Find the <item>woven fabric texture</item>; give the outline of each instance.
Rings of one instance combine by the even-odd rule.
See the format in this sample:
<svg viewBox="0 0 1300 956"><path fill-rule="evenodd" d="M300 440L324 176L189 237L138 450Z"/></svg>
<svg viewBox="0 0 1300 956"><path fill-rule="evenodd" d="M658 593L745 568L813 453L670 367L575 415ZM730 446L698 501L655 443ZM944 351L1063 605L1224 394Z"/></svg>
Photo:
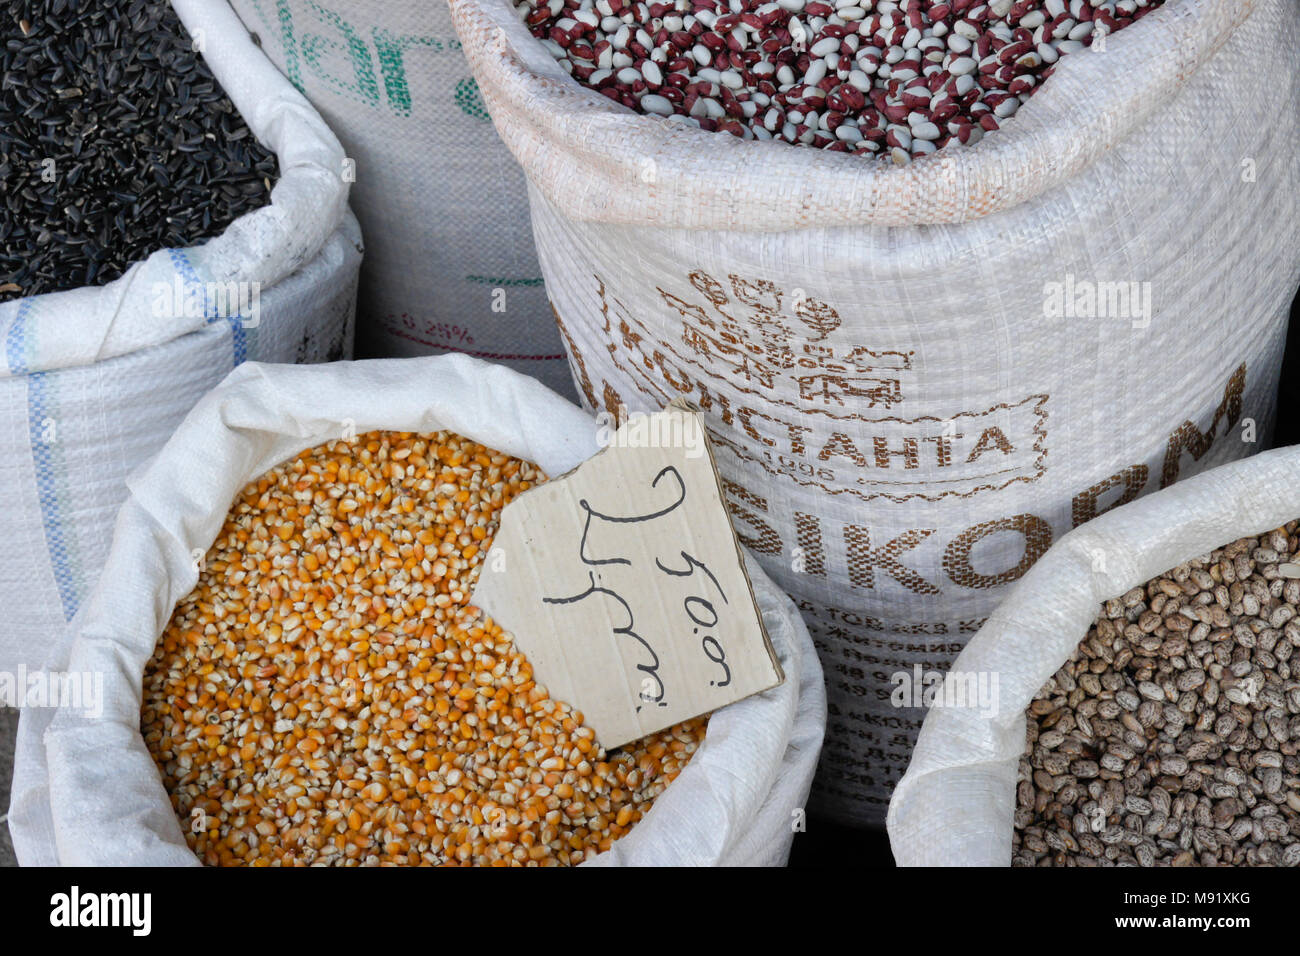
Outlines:
<svg viewBox="0 0 1300 956"><path fill-rule="evenodd" d="M104 674L104 714L93 718L71 709L23 712L9 821L21 864L122 865L196 865L139 731L142 674L175 604L191 590L199 577L193 553L206 551L220 529L230 503L246 482L302 450L338 437L344 430L454 431L509 454L536 462L547 474L562 475L597 451L597 424L590 416L533 380L511 370L460 355L305 366L245 364L199 402L152 464L131 480L131 495L122 509L103 577L52 666L61 672ZM749 569L764 621L787 677L781 685L713 713L704 745L633 831L594 864L783 865L807 796L826 721L821 669L804 625L788 598L751 562Z"/></svg>
<svg viewBox="0 0 1300 956"><path fill-rule="evenodd" d="M1226 465L1116 510L1060 540L1018 584L958 658L953 668L964 673L998 673L999 681L997 708L984 712L969 708L934 708L927 717L906 775L896 788L887 818L891 847L899 865L968 865L1005 866L1010 864L1018 762L1025 748L1025 711L1032 699L1075 649L1097 616L1099 605L1183 563L1233 541L1279 527L1300 514L1300 448L1291 447Z"/></svg>
<svg viewBox="0 0 1300 956"><path fill-rule="evenodd" d="M356 221L347 211L347 184L337 175L343 151L317 114L256 49L228 6L177 0L176 11L192 34L204 38L207 61L256 136L276 153L283 176L273 189L271 204L235 220L222 235L194 248L161 250L108 285L30 297L0 305L0 491L8 505L9 545L0 556L0 600L8 609L0 634L0 671L38 665L85 600L104 561L116 510L126 496L125 477L155 454L194 402L244 360L318 362L350 357L361 238ZM222 301L218 292L237 290Z"/></svg>
<svg viewBox="0 0 1300 956"><path fill-rule="evenodd" d="M323 4L301 0L233 0L234 9L284 75L309 98L344 144L353 178L351 203L362 225L367 247L359 299L357 351L360 357L414 356L456 352L507 364L571 396L571 377L547 302L529 224L524 177L495 132L452 25L446 2L344 0Z"/></svg>
<svg viewBox="0 0 1300 956"><path fill-rule="evenodd" d="M568 79L517 19L506 0L452 0L453 16L496 126L530 178L533 223L547 286L584 400L593 408L645 410L682 395L701 408L712 431L736 524L770 576L793 595L819 648L828 682L829 731L811 807L851 823L879 826L925 712L895 692L915 673L946 668L1019 577L1063 534L1120 503L1267 446L1291 297L1300 278L1300 107L1300 8L1291 0L1174 0L1108 40L1105 52L1076 52L1006 126L970 149L958 146L899 170L854 157L712 134L628 111Z"/></svg>

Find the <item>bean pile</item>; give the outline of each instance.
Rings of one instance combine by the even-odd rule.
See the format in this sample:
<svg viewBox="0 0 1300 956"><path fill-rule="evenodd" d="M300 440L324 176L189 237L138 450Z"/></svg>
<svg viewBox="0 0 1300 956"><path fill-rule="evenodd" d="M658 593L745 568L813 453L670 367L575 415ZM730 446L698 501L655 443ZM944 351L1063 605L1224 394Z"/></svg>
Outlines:
<svg viewBox="0 0 1300 956"><path fill-rule="evenodd" d="M1091 46L1097 36L1116 32L1160 6L1164 0L659 0L516 0L519 15L566 71L585 85L634 110L750 139L770 140L885 158L901 166L955 142L972 145L1016 111L1052 73L1060 56Z"/></svg>
<svg viewBox="0 0 1300 956"><path fill-rule="evenodd" d="M1300 521L1258 537L1239 540L1200 559L1190 561L1104 605L1103 612L1073 656L1044 687L1028 710L1027 750L1021 762L1015 815L1014 866L1076 865L1211 866L1300 865L1300 672L1291 663L1300 647Z"/></svg>
<svg viewBox="0 0 1300 956"><path fill-rule="evenodd" d="M267 203L277 171L275 156L257 143L202 59L166 0L2 0L0 14L0 164L0 301L109 282L158 249L190 246L218 234L242 214Z"/></svg>
<svg viewBox="0 0 1300 956"><path fill-rule="evenodd" d="M196 589L178 605L145 672L141 728L192 850L208 865L560 865L581 863L626 833L688 761L704 736L707 718L695 719L607 754L571 706L549 697L507 635L468 602L504 505L544 477L536 467L446 432L429 435L375 432L309 449L245 487L205 560Z"/></svg>

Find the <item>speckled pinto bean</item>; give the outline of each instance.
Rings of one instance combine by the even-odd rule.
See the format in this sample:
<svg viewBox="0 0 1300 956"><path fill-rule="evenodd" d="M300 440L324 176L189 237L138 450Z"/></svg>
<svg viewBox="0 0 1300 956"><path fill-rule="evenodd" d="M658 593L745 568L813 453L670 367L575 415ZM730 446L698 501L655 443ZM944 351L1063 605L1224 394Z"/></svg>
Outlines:
<svg viewBox="0 0 1300 956"><path fill-rule="evenodd" d="M506 503L545 477L536 467L446 432L429 435L375 432L309 449L245 486L206 557L195 589L178 604L145 671L141 729L191 848L208 865L570 865L606 849L633 826L690 759L704 737L707 718L696 718L607 754L574 708L549 696L507 634L468 601Z"/></svg>
<svg viewBox="0 0 1300 956"><path fill-rule="evenodd" d="M1012 864L1019 866L1300 866L1300 673L1296 667L1300 638L1300 524L1292 522L1257 537L1245 538L1183 564L1105 604L1092 630L1028 707L1026 749L1020 764Z"/></svg>
<svg viewBox="0 0 1300 956"><path fill-rule="evenodd" d="M668 0L516 0L517 11L532 32L574 79L632 110L737 136L867 155L904 165L954 143L971 146L1016 112L1052 73L1060 56L1089 47L1159 7L1165 0Z"/></svg>

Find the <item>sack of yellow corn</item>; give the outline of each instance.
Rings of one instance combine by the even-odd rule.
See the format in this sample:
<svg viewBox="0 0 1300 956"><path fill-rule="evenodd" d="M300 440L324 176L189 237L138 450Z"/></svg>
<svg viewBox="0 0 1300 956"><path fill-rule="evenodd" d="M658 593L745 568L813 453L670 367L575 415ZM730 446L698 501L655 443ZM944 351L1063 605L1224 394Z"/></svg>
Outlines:
<svg viewBox="0 0 1300 956"><path fill-rule="evenodd" d="M197 405L155 461L131 481L101 581L50 667L100 685L82 707L28 709L22 717L10 823L23 864L381 865L782 864L798 826L824 729L825 699L817 656L795 608L751 562L748 568L768 632L787 676L779 687L608 752L570 702L551 698L507 633L470 603L478 569L509 499L537 483L568 471L597 451L596 420L529 378L461 355L319 366L244 365Z"/></svg>

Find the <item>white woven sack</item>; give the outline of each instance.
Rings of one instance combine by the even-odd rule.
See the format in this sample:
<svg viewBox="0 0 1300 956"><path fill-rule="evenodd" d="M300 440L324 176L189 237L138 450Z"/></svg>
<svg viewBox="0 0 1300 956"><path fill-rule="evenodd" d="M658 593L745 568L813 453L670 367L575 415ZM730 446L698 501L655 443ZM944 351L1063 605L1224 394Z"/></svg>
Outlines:
<svg viewBox="0 0 1300 956"><path fill-rule="evenodd" d="M1096 618L1100 604L1190 560L1240 538L1264 533L1300 516L1300 447L1291 447L1225 465L1109 513L1063 538L1017 583L953 665L961 674L998 674L997 709L935 707L928 713L907 771L895 790L888 814L888 830L894 858L901 865L1009 865L1011 857L1018 763L1025 747L1025 711L1034 696L1069 657Z"/></svg>
<svg viewBox="0 0 1300 956"><path fill-rule="evenodd" d="M142 674L173 608L196 584L195 550L206 551L222 525L231 502L247 482L303 449L338 437L347 422L358 434L377 429L425 432L448 429L539 465L550 475L562 475L598 450L593 418L535 381L505 368L459 355L312 366L242 365L195 407L154 462L131 479L101 583L71 630L72 643L47 663L49 670L104 675L104 714L96 720L72 710L26 710L21 719L9 822L21 864L195 864L139 731ZM788 677L782 685L714 713L702 748L634 830L594 862L618 864L783 865L808 792L826 721L822 673L805 627L789 600L751 563L750 572L767 628Z"/></svg>
<svg viewBox="0 0 1300 956"><path fill-rule="evenodd" d="M566 395L573 395L572 380L544 289L529 224L524 178L494 131L451 24L445 0L335 0L324 5L310 0L233 0L233 7L281 71L310 99L342 141L355 173L351 202L365 232L367 249L358 307L357 352L362 357L413 356L455 351L500 362L533 376Z"/></svg>
<svg viewBox="0 0 1300 956"><path fill-rule="evenodd" d="M1272 421L1288 304L1300 278L1300 121L1300 7L1292 0L1174 0L1109 39L1104 53L1085 51L1063 58L1055 74L1001 131L901 169L842 154L739 139L632 112L576 84L529 34L506 0L451 0L453 17L497 128L526 171L543 273L585 399L591 407L645 409L682 395L703 409L714 435L734 514L767 572L794 596L821 651L828 680L829 731L811 805L851 823L880 824L923 714L890 706L895 677L948 664L1014 581L1054 539L1116 503L1263 447Z"/></svg>
<svg viewBox="0 0 1300 956"><path fill-rule="evenodd" d="M50 643L84 601L106 556L114 513L126 494L125 476L157 451L186 412L236 365L248 359L293 362L325 361L350 356L361 235L346 206L347 187L337 175L343 152L320 118L257 51L226 5L177 0L175 8L191 33L204 39L206 60L257 138L277 153L281 174L269 205L237 219L222 234L195 248L159 251L108 285L30 297L0 305L0 493L6 504L6 546L0 554L0 603L6 610L0 629L0 671L39 664ZM178 281L184 289L203 290L207 282L240 283L259 290L259 314L161 309L156 288L172 289Z"/></svg>

